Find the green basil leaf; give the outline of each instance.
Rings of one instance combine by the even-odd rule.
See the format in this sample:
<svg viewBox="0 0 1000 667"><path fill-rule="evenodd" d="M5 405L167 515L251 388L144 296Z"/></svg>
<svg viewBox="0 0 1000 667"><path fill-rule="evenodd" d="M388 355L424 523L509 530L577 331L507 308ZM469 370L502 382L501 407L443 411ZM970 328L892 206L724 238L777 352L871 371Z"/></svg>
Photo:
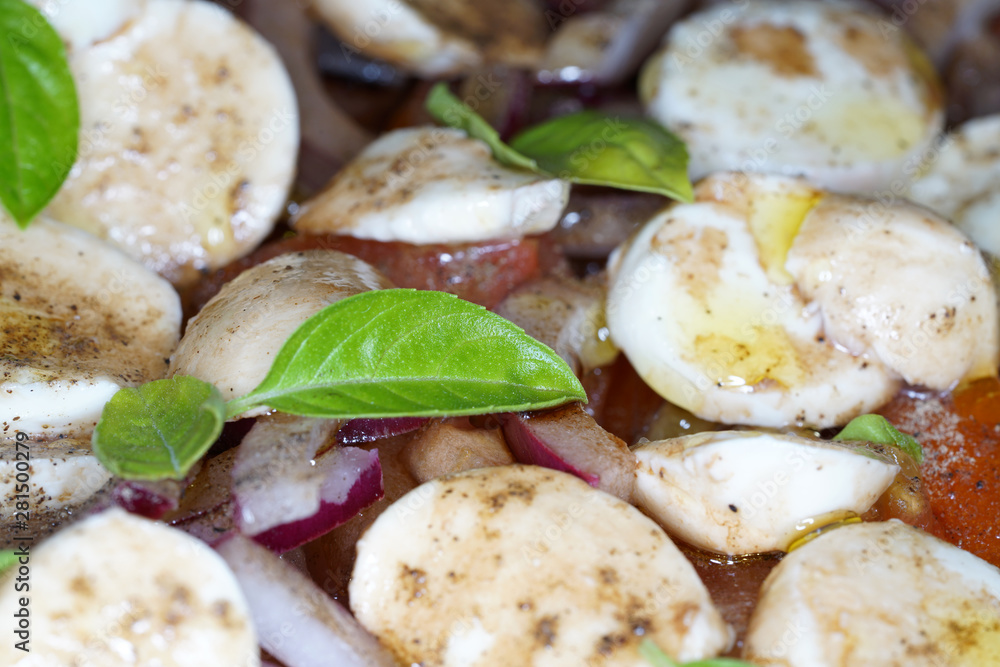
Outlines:
<svg viewBox="0 0 1000 667"><path fill-rule="evenodd" d="M109 471L122 478L141 480L184 479L193 464L199 460L219 436L225 421L225 403L217 389L210 384L192 377L179 376L169 379L153 381L136 388L128 388L118 391L105 406L92 438L93 450L98 459Z"/></svg>
<svg viewBox="0 0 1000 667"><path fill-rule="evenodd" d="M867 414L854 418L834 439L840 441L866 441L883 445L895 446L913 458L918 464L923 462L924 456L922 448L918 441L911 436L896 429L890 422L880 415L872 414Z"/></svg>
<svg viewBox="0 0 1000 667"><path fill-rule="evenodd" d="M587 398L581 385L561 357L507 320L479 306L441 292L393 289L365 292L334 303L307 320L284 344L266 378L251 393L228 404L230 418L259 405L298 415L331 418L464 415L536 409Z"/></svg>
<svg viewBox="0 0 1000 667"><path fill-rule="evenodd" d="M11 550L2 550L0 553L0 577L8 570L18 564L19 555Z"/></svg>
<svg viewBox="0 0 1000 667"><path fill-rule="evenodd" d="M481 140L489 146L495 159L506 166L525 169L538 172L538 167L535 161L517 152L504 143L496 130L474 111L451 93L445 83L441 82L434 86L428 94L425 104L427 110L438 121L450 127L464 130L470 137Z"/></svg>
<svg viewBox="0 0 1000 667"><path fill-rule="evenodd" d="M74 162L80 121L76 90L61 39L39 11L22 0L0 0L0 92L0 200L22 229L56 195Z"/></svg>
<svg viewBox="0 0 1000 667"><path fill-rule="evenodd" d="M659 648L659 646L649 639L644 639L639 646L639 653L645 659L654 667L678 667L677 663Z"/></svg>
<svg viewBox="0 0 1000 667"><path fill-rule="evenodd" d="M688 153L682 140L655 122L639 118L626 119L608 116L594 111L585 111L558 117L524 131L511 141L511 147L533 160L544 170L563 179L582 184L599 185L659 194L687 202L693 201L693 190L687 173Z"/></svg>
<svg viewBox="0 0 1000 667"><path fill-rule="evenodd" d="M754 667L751 663L731 658L713 658L684 663L679 665L665 653L651 639L646 639L639 645L639 654L654 667Z"/></svg>

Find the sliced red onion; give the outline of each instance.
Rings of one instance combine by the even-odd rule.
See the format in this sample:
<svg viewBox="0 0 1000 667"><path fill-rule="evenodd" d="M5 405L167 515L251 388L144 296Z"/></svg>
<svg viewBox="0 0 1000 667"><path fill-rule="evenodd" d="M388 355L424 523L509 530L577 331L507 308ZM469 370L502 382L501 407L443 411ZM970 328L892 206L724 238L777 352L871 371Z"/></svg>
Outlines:
<svg viewBox="0 0 1000 667"><path fill-rule="evenodd" d="M573 474L592 486L628 501L631 497L635 481L635 458L624 442L599 426L577 402L551 411L531 413L510 413L503 416L503 429L509 447L519 462L541 466Z"/></svg>
<svg viewBox="0 0 1000 667"><path fill-rule="evenodd" d="M327 446L339 425L338 421L281 416L259 420L238 448L233 469L233 495L236 505L234 518L239 531L277 552L286 551L322 535L383 496L382 474L377 450L369 451L351 447Z"/></svg>
<svg viewBox="0 0 1000 667"><path fill-rule="evenodd" d="M288 667L325 667L332 664L341 667L396 667L395 659L353 618L349 611L328 596L308 578L267 550L242 536L234 535L215 546L217 550L233 571L246 597L261 646Z"/></svg>
<svg viewBox="0 0 1000 667"><path fill-rule="evenodd" d="M214 507L170 521L171 525L213 546L222 540L236 533L236 528L233 521L234 509L234 503L231 499L226 501Z"/></svg>
<svg viewBox="0 0 1000 667"><path fill-rule="evenodd" d="M362 418L350 420L341 427L336 437L338 443L348 445L371 442L384 438L400 435L417 430L427 422L429 418L403 417L401 418L392 418L370 419Z"/></svg>
<svg viewBox="0 0 1000 667"><path fill-rule="evenodd" d="M235 529L233 522L232 481L232 471L236 450L230 449L205 461L195 478L184 490L178 507L165 514L162 520L212 545Z"/></svg>
<svg viewBox="0 0 1000 667"><path fill-rule="evenodd" d="M149 519L158 520L171 511L178 509L181 496L186 485L184 482L175 480L164 480L155 482L133 481L123 481L116 486L112 495L114 503L131 513L140 515Z"/></svg>

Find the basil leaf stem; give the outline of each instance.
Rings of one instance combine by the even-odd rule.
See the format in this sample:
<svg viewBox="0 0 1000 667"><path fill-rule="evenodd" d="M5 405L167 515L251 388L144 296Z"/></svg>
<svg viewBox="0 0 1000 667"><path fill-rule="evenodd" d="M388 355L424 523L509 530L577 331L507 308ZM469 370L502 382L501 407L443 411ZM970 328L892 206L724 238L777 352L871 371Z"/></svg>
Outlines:
<svg viewBox="0 0 1000 667"><path fill-rule="evenodd" d="M687 172L689 156L682 140L655 122L646 119L613 117L594 111L585 111L555 118L526 130L513 139L509 145L503 142L496 131L471 108L452 94L444 83L437 83L426 97L426 108L434 118L448 126L464 130L470 137L482 140L489 146L495 159L506 166L523 169L576 183L655 193L688 202L693 201L693 191Z"/></svg>
<svg viewBox="0 0 1000 667"><path fill-rule="evenodd" d="M447 126L463 130L471 137L484 141L490 148L496 160L507 166L525 169L541 173L535 161L519 153L503 142L498 133L489 123L451 93L445 83L438 83L430 91L425 101L426 109L435 119Z"/></svg>

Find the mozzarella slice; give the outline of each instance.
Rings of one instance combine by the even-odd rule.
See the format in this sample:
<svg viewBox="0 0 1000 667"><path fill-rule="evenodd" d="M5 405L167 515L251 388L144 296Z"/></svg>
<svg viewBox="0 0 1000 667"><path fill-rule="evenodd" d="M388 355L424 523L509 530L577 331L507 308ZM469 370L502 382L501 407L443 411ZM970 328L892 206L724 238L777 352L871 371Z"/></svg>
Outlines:
<svg viewBox="0 0 1000 667"><path fill-rule="evenodd" d="M321 309L339 300L367 290L393 287L391 283L373 268L359 259L336 251L315 250L282 255L246 270L224 286L189 323L170 364L169 375L191 375L215 385L226 400L237 398L251 391L264 379L281 347L298 326ZM254 416L268 412L265 406L247 412L243 416Z"/></svg>
<svg viewBox="0 0 1000 667"><path fill-rule="evenodd" d="M476 470L436 479L413 490L382 513L357 544L358 554L349 590L351 606L358 620L395 654L398 662L461 666L510 664L543 666L595 664L636 666L646 664L636 650L643 638L650 638L680 662L716 655L730 646L731 634L689 562L654 523L631 506L565 473L531 466L504 466Z"/></svg>
<svg viewBox="0 0 1000 667"><path fill-rule="evenodd" d="M996 223L1000 215L1000 114L968 121L941 140L939 150L927 160L925 170L912 185L907 195L911 200L928 207L951 221L974 240L979 247L995 256L1000 256L1000 227Z"/></svg>
<svg viewBox="0 0 1000 667"><path fill-rule="evenodd" d="M417 244L470 242L545 232L555 227L568 200L569 182L505 168L493 159L486 144L454 129L424 127L391 131L374 142L332 180L323 192L304 204L292 222L295 229L307 233L333 233L381 241L400 241Z"/></svg>
<svg viewBox="0 0 1000 667"><path fill-rule="evenodd" d="M41 11L67 44L69 50L79 50L109 38L139 16L145 9L147 0L28 0Z"/></svg>
<svg viewBox="0 0 1000 667"><path fill-rule="evenodd" d="M730 431L699 434L643 444L633 449L637 459L636 505L655 518L668 532L701 549L733 555L785 550L796 540L819 526L865 513L892 483L900 466L851 447L794 436L748 431Z"/></svg>
<svg viewBox="0 0 1000 667"><path fill-rule="evenodd" d="M924 209L902 201L888 206L878 201L823 193L798 180L766 175L719 174L698 184L695 203L674 205L654 218L612 256L607 317L612 337L648 384L665 398L704 419L731 424L835 426L886 403L899 386L899 379L937 389L950 389L960 381L996 375L1000 354L996 298L985 264L972 243L951 225Z"/></svg>
<svg viewBox="0 0 1000 667"><path fill-rule="evenodd" d="M34 548L24 562L30 589L17 590L18 565L8 571L0 593L0 613L11 620L28 599L30 654L16 649L13 638L0 644L0 663L7 665L66 665L91 664L111 667L137 664L185 667L235 665L252 667L260 664L256 637L242 592L223 560L202 542L176 529L113 509L75 524Z"/></svg>
<svg viewBox="0 0 1000 667"><path fill-rule="evenodd" d="M369 56L386 60L424 77L439 78L470 71L486 62L499 62L517 66L532 66L540 56L545 34L545 20L539 7L528 0L515 0L501 5L464 0L318 0L311 6L343 42L346 54L362 52Z"/></svg>
<svg viewBox="0 0 1000 667"><path fill-rule="evenodd" d="M105 8L113 15L118 4L104 0L96 7L77 1L66 7L63 37L76 46L69 55L80 102L81 128L78 154L58 157L73 166L67 181L47 210L54 217L107 238L176 284L191 284L204 271L218 267L250 251L269 233L285 202L293 178L299 137L295 96L285 69L271 46L222 8L204 1L148 0L118 31L105 35L110 26L88 27L98 18L76 21L76 15L101 17ZM84 46L97 34L102 40ZM78 29L92 36L77 36Z"/></svg>
<svg viewBox="0 0 1000 667"><path fill-rule="evenodd" d="M715 175L698 185L695 203L675 205L654 217L631 240L614 252L609 267L608 325L614 342L623 350L644 380L667 400L711 421L779 427L797 422L820 427L841 424L890 400L899 386L892 372L869 354L852 355L827 339L821 314L803 298L784 268L785 254L805 216L823 194L803 182L778 176Z"/></svg>
<svg viewBox="0 0 1000 667"><path fill-rule="evenodd" d="M975 245L953 226L927 210L901 200L888 208L878 202L830 195L807 215L788 253L786 266L805 298L815 301L822 314L827 335L854 354L871 353L910 383L938 390L952 389L960 380L996 376L1000 358L1000 332L995 294L987 267Z"/></svg>
<svg viewBox="0 0 1000 667"><path fill-rule="evenodd" d="M822 186L846 192L873 192L889 187L917 162L943 127L942 98L936 76L927 61L898 29L873 14L846 3L797 2L724 3L675 24L659 52L643 67L639 91L649 114L680 135L689 146L691 177L698 178L718 169L802 175Z"/></svg>
<svg viewBox="0 0 1000 667"><path fill-rule="evenodd" d="M33 442L30 438L22 441L11 438L11 442L0 445L0 507L8 508L7 517L13 517L15 508L22 500L31 512L59 510L80 505L105 485L112 477L92 453L89 441L69 438L46 442ZM18 480L18 473L26 473L20 477L22 481Z"/></svg>
<svg viewBox="0 0 1000 667"><path fill-rule="evenodd" d="M23 232L5 216L0 217L0 421L3 432L21 431L33 436L55 437L89 434L98 420L104 404L120 388L164 377L168 358L177 343L182 318L178 295L167 282L108 244L84 232L40 216Z"/></svg>
<svg viewBox="0 0 1000 667"><path fill-rule="evenodd" d="M970 554L895 520L887 522L846 525L824 534L787 555L765 580L760 599L750 621L743 656L755 664L788 667L846 667L852 665L871 665L909 667L995 664L1000 653L1000 570Z"/></svg>

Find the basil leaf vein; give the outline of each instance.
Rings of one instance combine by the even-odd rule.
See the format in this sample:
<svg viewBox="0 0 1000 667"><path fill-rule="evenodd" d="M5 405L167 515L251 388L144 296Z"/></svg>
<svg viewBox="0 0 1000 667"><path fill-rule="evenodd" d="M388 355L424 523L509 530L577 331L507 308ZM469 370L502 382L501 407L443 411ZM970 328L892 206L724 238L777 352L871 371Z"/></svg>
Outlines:
<svg viewBox="0 0 1000 667"><path fill-rule="evenodd" d="M334 418L421 416L455 416L543 408L586 398L582 386L562 360L552 350L528 336L515 325L481 307L445 293L396 289L366 292L335 303L307 320L284 344L264 381L250 393L230 403L227 411L230 418L260 405L302 416Z"/></svg>
<svg viewBox="0 0 1000 667"><path fill-rule="evenodd" d="M186 375L154 381L138 387L119 390L105 406L100 420L92 436L92 448L99 461L112 473L122 478L143 480L184 479L193 464L201 458L221 433L225 420L225 402L216 388L208 383Z"/></svg>
<svg viewBox="0 0 1000 667"><path fill-rule="evenodd" d="M22 0L0 0L0 66L0 200L19 226L25 228L39 211L55 196L69 172L76 152L80 120L75 86L61 39L39 11Z"/></svg>

